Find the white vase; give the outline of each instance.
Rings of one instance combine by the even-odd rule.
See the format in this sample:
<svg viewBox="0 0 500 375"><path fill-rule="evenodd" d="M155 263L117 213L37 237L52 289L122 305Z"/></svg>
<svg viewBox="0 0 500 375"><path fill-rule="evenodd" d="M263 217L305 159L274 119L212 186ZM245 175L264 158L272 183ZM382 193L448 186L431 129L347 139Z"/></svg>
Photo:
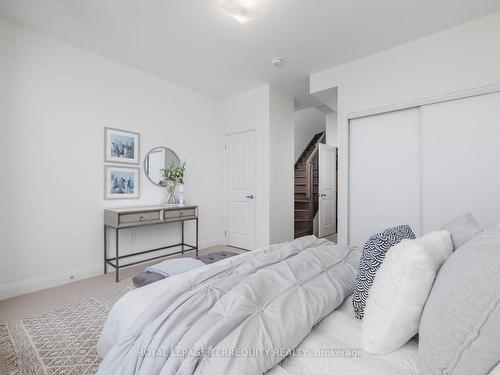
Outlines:
<svg viewBox="0 0 500 375"><path fill-rule="evenodd" d="M184 206L184 184L179 184L178 187L178 204L182 206L183 204Z"/></svg>

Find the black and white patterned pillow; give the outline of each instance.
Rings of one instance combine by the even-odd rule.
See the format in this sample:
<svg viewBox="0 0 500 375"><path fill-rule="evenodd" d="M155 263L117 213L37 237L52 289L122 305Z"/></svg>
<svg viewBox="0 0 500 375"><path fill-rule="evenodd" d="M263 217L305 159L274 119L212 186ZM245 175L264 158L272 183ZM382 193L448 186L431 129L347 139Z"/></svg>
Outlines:
<svg viewBox="0 0 500 375"><path fill-rule="evenodd" d="M415 236L411 228L407 225L403 225L387 229L370 237L364 245L359 267L352 301L355 315L356 318L361 319L363 318L365 307L369 292L374 280L377 271L381 265L385 257L386 252L393 246L405 239L415 239Z"/></svg>

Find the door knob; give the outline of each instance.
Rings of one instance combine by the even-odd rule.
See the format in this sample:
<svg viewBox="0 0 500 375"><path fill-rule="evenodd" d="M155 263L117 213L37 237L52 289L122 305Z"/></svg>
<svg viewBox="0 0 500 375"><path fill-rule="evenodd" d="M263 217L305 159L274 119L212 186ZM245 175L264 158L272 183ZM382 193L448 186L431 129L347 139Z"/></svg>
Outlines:
<svg viewBox="0 0 500 375"><path fill-rule="evenodd" d="M251 195L247 195L246 198L250 199L254 199L254 195L252 193Z"/></svg>
<svg viewBox="0 0 500 375"><path fill-rule="evenodd" d="M328 195L324 194L320 194L320 197L325 197Z"/></svg>

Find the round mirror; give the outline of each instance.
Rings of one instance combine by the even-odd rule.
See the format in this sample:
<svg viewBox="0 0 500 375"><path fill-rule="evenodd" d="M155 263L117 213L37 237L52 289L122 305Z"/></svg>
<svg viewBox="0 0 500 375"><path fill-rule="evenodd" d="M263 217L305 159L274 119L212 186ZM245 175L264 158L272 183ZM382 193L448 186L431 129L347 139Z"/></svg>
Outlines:
<svg viewBox="0 0 500 375"><path fill-rule="evenodd" d="M172 166L180 166L180 161L178 157L171 149L164 147L157 147L150 150L147 154L144 160L144 170L149 180L154 184L158 186L165 186L162 182L161 171L162 169L166 169Z"/></svg>

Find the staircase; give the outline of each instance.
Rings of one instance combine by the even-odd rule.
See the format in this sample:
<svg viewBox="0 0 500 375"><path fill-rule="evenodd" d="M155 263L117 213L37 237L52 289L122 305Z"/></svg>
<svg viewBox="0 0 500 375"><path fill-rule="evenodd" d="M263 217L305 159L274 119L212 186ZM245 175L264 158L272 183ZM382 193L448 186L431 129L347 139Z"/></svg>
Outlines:
<svg viewBox="0 0 500 375"><path fill-rule="evenodd" d="M294 228L295 238L301 237L307 235L313 234L313 221L318 209L318 148L320 143L324 143L325 137L325 132L315 135L310 142L298 160L295 165L294 194L295 205L294 216Z"/></svg>

